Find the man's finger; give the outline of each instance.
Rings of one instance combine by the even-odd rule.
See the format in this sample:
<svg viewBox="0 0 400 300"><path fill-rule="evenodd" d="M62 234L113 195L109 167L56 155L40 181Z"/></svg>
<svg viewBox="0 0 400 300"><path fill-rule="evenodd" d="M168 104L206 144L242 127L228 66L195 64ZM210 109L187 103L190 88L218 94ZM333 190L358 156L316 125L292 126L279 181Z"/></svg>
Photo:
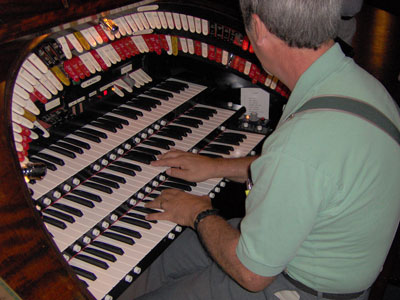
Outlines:
<svg viewBox="0 0 400 300"><path fill-rule="evenodd" d="M145 219L150 221L153 220L169 220L166 217L168 214L164 212L161 212L157 213L153 213L146 215Z"/></svg>
<svg viewBox="0 0 400 300"><path fill-rule="evenodd" d="M170 176L179 178L184 179L185 176L187 171L179 168L170 168L166 170L166 174Z"/></svg>

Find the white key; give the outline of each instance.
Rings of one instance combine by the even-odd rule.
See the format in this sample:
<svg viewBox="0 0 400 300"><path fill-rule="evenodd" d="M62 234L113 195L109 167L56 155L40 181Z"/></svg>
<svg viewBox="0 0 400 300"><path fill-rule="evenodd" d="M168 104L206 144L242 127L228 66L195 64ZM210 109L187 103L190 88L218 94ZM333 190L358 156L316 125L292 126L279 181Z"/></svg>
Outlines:
<svg viewBox="0 0 400 300"><path fill-rule="evenodd" d="M72 45L75 49L77 51L80 53L84 52L83 51L83 48L79 41L77 40L76 36L73 33L67 34L66 38L68 39L68 40Z"/></svg>
<svg viewBox="0 0 400 300"><path fill-rule="evenodd" d="M168 29L168 25L165 14L165 13L160 11L158 12L157 12L159 19L161 23L162 28L164 29Z"/></svg>
<svg viewBox="0 0 400 300"><path fill-rule="evenodd" d="M182 26L179 13L172 13L173 18L175 26L175 27L177 30L181 30L182 28Z"/></svg>
<svg viewBox="0 0 400 300"><path fill-rule="evenodd" d="M188 21L189 29L191 33L195 33L196 32L196 28L194 18L193 16L188 15L187 17Z"/></svg>
<svg viewBox="0 0 400 300"><path fill-rule="evenodd" d="M63 52L67 59L71 59L72 58L72 54L69 47L65 37L60 37L56 39L60 44Z"/></svg>
<svg viewBox="0 0 400 300"><path fill-rule="evenodd" d="M41 59L34 53L32 53L28 56L28 60L36 66L42 73L46 73L48 70L47 66L43 63Z"/></svg>
<svg viewBox="0 0 400 300"><path fill-rule="evenodd" d="M189 30L189 26L188 22L187 15L183 14L180 14L180 16L182 27L184 31L188 31Z"/></svg>
<svg viewBox="0 0 400 300"><path fill-rule="evenodd" d="M144 14L145 13L138 13L139 18L143 25L144 29L150 29L150 25L147 20Z"/></svg>
<svg viewBox="0 0 400 300"><path fill-rule="evenodd" d="M97 46L97 43L95 39L92 35L90 30L88 29L90 28L87 28L79 31L81 32L83 36L93 48Z"/></svg>
<svg viewBox="0 0 400 300"><path fill-rule="evenodd" d="M132 17L132 15L127 15L126 14L125 19L131 28L132 34L138 31L139 31L138 27Z"/></svg>

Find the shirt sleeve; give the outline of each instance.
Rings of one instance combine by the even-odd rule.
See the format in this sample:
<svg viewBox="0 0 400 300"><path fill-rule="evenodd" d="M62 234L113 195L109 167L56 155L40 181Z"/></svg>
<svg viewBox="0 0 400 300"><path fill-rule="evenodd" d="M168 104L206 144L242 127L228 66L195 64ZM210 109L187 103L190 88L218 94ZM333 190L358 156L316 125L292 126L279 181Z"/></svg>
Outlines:
<svg viewBox="0 0 400 300"><path fill-rule="evenodd" d="M268 152L252 163L251 169L254 185L246 201L246 214L241 224L241 234L236 252L240 261L251 271L262 276L274 276L281 272L296 254L297 249L307 237L313 226L320 206L324 196L325 176L317 171L315 167L291 155L278 152Z"/></svg>

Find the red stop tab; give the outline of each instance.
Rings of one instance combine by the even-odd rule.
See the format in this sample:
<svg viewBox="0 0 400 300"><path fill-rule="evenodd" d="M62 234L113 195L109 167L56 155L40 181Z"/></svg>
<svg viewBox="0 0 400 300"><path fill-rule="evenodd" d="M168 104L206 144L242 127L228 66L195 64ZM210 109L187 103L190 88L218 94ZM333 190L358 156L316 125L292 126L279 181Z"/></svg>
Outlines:
<svg viewBox="0 0 400 300"><path fill-rule="evenodd" d="M166 35L160 34L159 37L161 45L163 50L168 51L170 50L169 47L168 43L165 36Z"/></svg>
<svg viewBox="0 0 400 300"><path fill-rule="evenodd" d="M104 31L103 30L100 24L96 25L94 27L99 34L102 39L104 43L108 43L109 41L108 37Z"/></svg>
<svg viewBox="0 0 400 300"><path fill-rule="evenodd" d="M212 61L214 61L216 58L216 47L212 45L208 45L208 59Z"/></svg>
<svg viewBox="0 0 400 300"><path fill-rule="evenodd" d="M202 54L202 51L201 42L197 40L194 41L195 50L195 54L199 56L203 55Z"/></svg>
<svg viewBox="0 0 400 300"><path fill-rule="evenodd" d="M124 52L124 50L123 52L120 46L119 41L120 40L116 41L110 44L112 45L112 46L121 58L123 60L125 60L127 58Z"/></svg>
<svg viewBox="0 0 400 300"><path fill-rule="evenodd" d="M67 60L63 62L63 65L64 69L68 75L73 81L78 82L80 81L80 79L79 75L72 66L72 62L71 60Z"/></svg>
<svg viewBox="0 0 400 300"><path fill-rule="evenodd" d="M83 72L84 76L82 79L84 79L86 77L90 77L91 75L90 71L87 68L83 63L79 57L74 57L76 58L73 58L78 66L79 69Z"/></svg>
<svg viewBox="0 0 400 300"><path fill-rule="evenodd" d="M108 68L104 61L97 52L96 50L92 49L90 52L100 66L103 70L107 70Z"/></svg>
<svg viewBox="0 0 400 300"><path fill-rule="evenodd" d="M46 104L48 101L46 97L43 97L45 96L38 91L39 90L34 89L33 93L32 93L36 99L40 101L41 103Z"/></svg>

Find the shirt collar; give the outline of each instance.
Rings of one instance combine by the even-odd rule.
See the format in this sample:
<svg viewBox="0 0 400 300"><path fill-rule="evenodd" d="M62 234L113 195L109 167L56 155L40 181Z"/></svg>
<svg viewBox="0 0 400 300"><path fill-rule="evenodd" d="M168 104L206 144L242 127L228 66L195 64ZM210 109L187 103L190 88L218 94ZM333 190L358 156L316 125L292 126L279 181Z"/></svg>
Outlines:
<svg viewBox="0 0 400 300"><path fill-rule="evenodd" d="M345 62L346 58L340 47L340 45L336 43L310 66L301 76L298 81L290 96L287 104L280 120L278 126L307 101L311 98L315 96L319 85L322 82L331 74L337 71Z"/></svg>

